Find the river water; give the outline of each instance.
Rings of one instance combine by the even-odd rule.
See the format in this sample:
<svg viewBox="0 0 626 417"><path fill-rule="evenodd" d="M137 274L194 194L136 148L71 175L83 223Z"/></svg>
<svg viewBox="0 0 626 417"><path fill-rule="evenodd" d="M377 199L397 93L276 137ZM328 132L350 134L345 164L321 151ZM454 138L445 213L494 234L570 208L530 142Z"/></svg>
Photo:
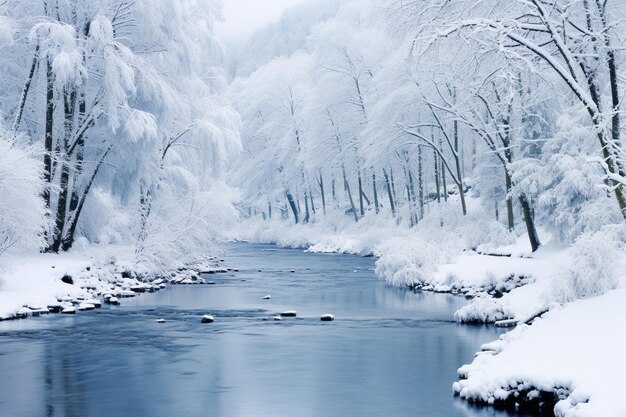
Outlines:
<svg viewBox="0 0 626 417"><path fill-rule="evenodd" d="M469 362L482 343L496 339L499 331L491 327L457 325L452 320L453 312L465 302L462 298L438 294L421 294L389 287L374 277L374 259L345 255L314 254L262 245L228 244L225 255L226 265L239 268L239 272L209 276L217 285L203 286L174 286L160 292L124 300L121 307L104 307L97 311L70 316L57 315L0 324L0 417L33 417L44 416L93 417L129 416L136 417L264 417L356 417L415 416L422 417L489 416L502 417L508 414L488 409L476 409L453 397L451 388L458 367ZM285 310L297 310L298 317L280 321L262 320ZM215 324L200 324L201 315L214 314ZM320 314L334 313L336 321L322 324ZM268 301L261 298L269 293L272 298ZM163 317L165 324L155 322Z"/></svg>

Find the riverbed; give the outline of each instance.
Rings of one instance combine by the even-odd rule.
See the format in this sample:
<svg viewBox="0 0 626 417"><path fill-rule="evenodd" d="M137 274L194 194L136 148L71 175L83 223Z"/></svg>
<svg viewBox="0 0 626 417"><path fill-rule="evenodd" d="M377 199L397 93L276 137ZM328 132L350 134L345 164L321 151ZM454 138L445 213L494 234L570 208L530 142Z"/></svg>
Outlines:
<svg viewBox="0 0 626 417"><path fill-rule="evenodd" d="M224 255L225 265L239 271L205 276L216 285L172 286L160 292L123 300L120 307L111 306L74 316L53 315L21 321L0 323L0 417L34 417L43 416L92 417L119 416L148 417L245 416L360 417L405 416L446 417L509 416L505 412L475 408L452 396L451 384L457 379L456 368L471 361L481 344L496 339L501 331L489 326L464 326L453 322L453 313L466 302L463 298L442 294L419 293L387 286L373 272L375 259L339 254L316 254L264 245L227 244ZM276 314L289 310L297 310L297 317L274 321ZM216 317L213 324L201 324L201 317L207 313ZM334 314L334 322L320 322L321 314Z"/></svg>

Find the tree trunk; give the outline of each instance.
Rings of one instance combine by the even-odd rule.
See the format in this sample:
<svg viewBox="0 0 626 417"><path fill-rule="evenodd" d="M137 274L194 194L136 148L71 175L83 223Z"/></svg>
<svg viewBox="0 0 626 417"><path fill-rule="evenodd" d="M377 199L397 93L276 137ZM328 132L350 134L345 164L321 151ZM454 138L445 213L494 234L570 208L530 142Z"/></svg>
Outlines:
<svg viewBox="0 0 626 417"><path fill-rule="evenodd" d="M398 202L398 200L396 191L394 175L393 171L393 167L391 167L390 170L391 189L392 189L394 200L396 202ZM398 209L397 205L396 204L396 209Z"/></svg>
<svg viewBox="0 0 626 417"><path fill-rule="evenodd" d="M292 194L288 191L286 191L286 197L288 201L288 203L292 211L294 216L295 222L297 225L299 222L299 218L298 209L295 202Z"/></svg>
<svg viewBox="0 0 626 417"><path fill-rule="evenodd" d="M541 244L540 240L538 236L534 221L534 219L530 204L526 196L522 194L519 198L522 209L527 230L529 239L531 246L533 252L537 251Z"/></svg>
<svg viewBox="0 0 626 417"><path fill-rule="evenodd" d="M49 211L51 206L51 193L52 171L53 140L54 114L54 79L55 79L50 61L47 61L46 78L46 112L45 123L44 154L44 186L43 197L46 209Z"/></svg>
<svg viewBox="0 0 626 417"><path fill-rule="evenodd" d="M380 209L379 208L379 202L377 189L376 180L376 174L373 169L372 174L373 193L375 208L375 214L379 214Z"/></svg>
<svg viewBox="0 0 626 417"><path fill-rule="evenodd" d="M39 55L40 47L38 43L35 48L34 54L30 70L22 91L19 104L17 110L12 128L12 132L13 140L14 141L20 126L23 114L30 89L39 61Z"/></svg>
<svg viewBox="0 0 626 417"><path fill-rule="evenodd" d="M323 175L320 169L319 176L319 182L321 197L322 200L323 214L326 215L326 202L324 185L323 176Z"/></svg>
<svg viewBox="0 0 626 417"><path fill-rule="evenodd" d="M512 195L512 180L507 168L505 168L505 173L506 195L507 208L508 228L511 233L515 226L514 221L513 200Z"/></svg>
<svg viewBox="0 0 626 417"><path fill-rule="evenodd" d="M434 151L434 155L435 181L436 186L437 202L441 204L441 191L440 176L439 163L439 159L438 155L436 151Z"/></svg>
<svg viewBox="0 0 626 417"><path fill-rule="evenodd" d="M63 239L62 248L63 252L69 250L74 244L76 228L86 200L90 190L99 171L111 148L110 146L104 153L93 172L71 215L70 221L70 225L67 230Z"/></svg>
<svg viewBox="0 0 626 417"><path fill-rule="evenodd" d="M70 160L71 156L68 152L69 143L73 132L76 94L74 90L64 92L64 138L61 150L61 170L55 227L51 249L54 252L58 252L62 243L67 217L70 171Z"/></svg>
<svg viewBox="0 0 626 417"><path fill-rule="evenodd" d="M423 180L424 176L423 169L423 161L422 148L418 146L418 190L419 194L418 199L419 199L420 217L421 221L424 217L424 184Z"/></svg>
<svg viewBox="0 0 626 417"><path fill-rule="evenodd" d="M358 186L359 200L359 204L360 216L363 217L364 215L364 196L362 184L362 178L360 170L358 172Z"/></svg>
<svg viewBox="0 0 626 417"><path fill-rule="evenodd" d="M342 167L344 182L344 189L346 192L348 196L351 207L351 209L355 219L355 222L358 222L359 219L355 204L347 177L346 173L345 168Z"/></svg>
<svg viewBox="0 0 626 417"><path fill-rule="evenodd" d="M395 217L396 215L396 209L395 207L393 194L390 182L389 176L385 168L383 168L383 174L385 179L386 187L392 213L392 216Z"/></svg>
<svg viewBox="0 0 626 417"><path fill-rule="evenodd" d="M308 194L305 190L304 194L305 212L305 216L303 221L306 225L307 222L308 224L310 220L309 201Z"/></svg>

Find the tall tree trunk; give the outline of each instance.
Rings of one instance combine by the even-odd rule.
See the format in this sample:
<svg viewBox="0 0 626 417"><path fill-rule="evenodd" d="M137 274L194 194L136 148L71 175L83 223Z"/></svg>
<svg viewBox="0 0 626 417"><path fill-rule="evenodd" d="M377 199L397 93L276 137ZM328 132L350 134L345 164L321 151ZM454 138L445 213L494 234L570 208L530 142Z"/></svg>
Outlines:
<svg viewBox="0 0 626 417"><path fill-rule="evenodd" d="M46 209L49 211L51 207L51 194L52 172L53 139L54 117L54 82L55 78L52 69L51 63L48 59L47 63L46 76L46 107L45 126L44 149L44 186L43 197Z"/></svg>
<svg viewBox="0 0 626 417"><path fill-rule="evenodd" d="M326 215L326 201L324 185L323 176L323 175L320 169L319 174L319 182L321 197L322 200L323 214Z"/></svg>
<svg viewBox="0 0 626 417"><path fill-rule="evenodd" d="M288 203L292 211L294 216L295 222L297 225L299 222L299 212L297 206L295 202L292 194L288 191L286 191L286 197L288 201Z"/></svg>
<svg viewBox="0 0 626 417"><path fill-rule="evenodd" d="M73 132L76 94L74 90L64 91L64 139L61 148L61 174L60 178L55 227L51 249L54 252L58 252L61 246L67 218L68 199L69 189L71 155L68 153L70 140Z"/></svg>
<svg viewBox="0 0 626 417"><path fill-rule="evenodd" d="M352 194L349 182L348 181L345 169L345 167L342 167L343 176L344 182L344 189L346 192L351 206L351 210L354 216L355 222L358 222L359 218L358 215Z"/></svg>
<svg viewBox="0 0 626 417"><path fill-rule="evenodd" d="M372 175L373 193L375 208L375 214L379 214L380 209L379 206L379 202L377 189L376 178L376 174L374 170L372 168Z"/></svg>
<svg viewBox="0 0 626 417"><path fill-rule="evenodd" d="M458 189L461 201L462 207L463 215L467 215L467 210L465 194L463 175L462 164L461 157L460 159L459 144L458 123L455 119L453 126L454 126L454 156L456 168L458 185Z"/></svg>
<svg viewBox="0 0 626 417"><path fill-rule="evenodd" d="M521 195L519 198L522 209L527 230L532 250L534 253L541 245L541 243L535 226L533 213L532 212L529 201L525 195Z"/></svg>
<svg viewBox="0 0 626 417"><path fill-rule="evenodd" d="M394 202L393 192L392 190L390 181L389 176L385 168L383 168L383 174L385 179L386 187L392 213L392 216L395 217L396 215L396 208Z"/></svg>
<svg viewBox="0 0 626 417"><path fill-rule="evenodd" d="M310 218L309 201L308 194L305 190L304 194L305 212L305 216L303 221L305 224L310 222Z"/></svg>
<svg viewBox="0 0 626 417"><path fill-rule="evenodd" d="M67 251L72 247L74 243L76 230L85 202L96 177L103 163L110 151L111 145L104 153L100 159L78 201L75 208L71 214L70 220L70 224L63 239L62 248L63 251Z"/></svg>
<svg viewBox="0 0 626 417"><path fill-rule="evenodd" d="M27 100L31 85L34 78L35 73L38 66L40 55L39 57L40 46L38 43L35 48L34 54L32 62L28 76L25 82L15 116L14 121L12 128L12 134L13 138L12 141L14 141L20 126Z"/></svg>
<svg viewBox="0 0 626 417"><path fill-rule="evenodd" d="M72 190L72 194L70 199L69 210L70 216L77 209L81 193L80 192L80 178L83 171L85 138L84 135L79 135L78 142L75 148L76 155L74 180ZM86 108L85 95L81 90L78 106L78 126L80 127L84 120Z"/></svg>
<svg viewBox="0 0 626 417"><path fill-rule="evenodd" d="M437 198L437 202L441 204L441 191L440 176L439 163L439 159L438 155L436 151L432 151L434 152L434 165L436 190Z"/></svg>
<svg viewBox="0 0 626 417"><path fill-rule="evenodd" d="M441 161L440 172L441 170L442 181L443 191L444 201L447 202L448 200L447 180L446 177L446 171L443 166L443 161Z"/></svg>
<svg viewBox="0 0 626 417"><path fill-rule="evenodd" d="M360 216L363 217L365 213L364 210L364 195L363 191L362 178L360 168L358 171L358 184L359 202L359 206Z"/></svg>
<svg viewBox="0 0 626 417"><path fill-rule="evenodd" d="M390 175L391 187L393 194L394 200L397 204L396 205L396 209L398 209L398 204L397 202L399 201L397 195L396 191L394 175L393 168L392 166L390 169Z"/></svg>
<svg viewBox="0 0 626 417"><path fill-rule="evenodd" d="M410 168L407 168L409 180L410 191L413 209L415 219L413 223L416 225L419 221L419 219L417 211L417 194L415 189L414 180L412 172Z"/></svg>
<svg viewBox="0 0 626 417"><path fill-rule="evenodd" d="M424 218L424 184L423 177L424 179L423 165L423 161L422 148L418 146L418 190L419 194L418 198L419 200L420 216L420 220Z"/></svg>
<svg viewBox="0 0 626 417"><path fill-rule="evenodd" d="M315 203L312 190L310 188L309 193L309 197L311 205L311 210L313 215L315 216L316 214L316 210Z"/></svg>
<svg viewBox="0 0 626 417"><path fill-rule="evenodd" d="M508 228L511 233L515 228L514 217L513 200L512 195L512 179L509 172L507 168L505 168L505 174L506 196L507 210Z"/></svg>

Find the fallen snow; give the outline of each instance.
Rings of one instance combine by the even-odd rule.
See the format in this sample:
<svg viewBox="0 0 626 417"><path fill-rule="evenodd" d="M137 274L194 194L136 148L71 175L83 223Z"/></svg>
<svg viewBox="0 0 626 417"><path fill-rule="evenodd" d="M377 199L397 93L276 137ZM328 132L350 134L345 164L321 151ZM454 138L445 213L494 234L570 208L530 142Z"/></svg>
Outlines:
<svg viewBox="0 0 626 417"><path fill-rule="evenodd" d="M547 392L554 392L555 388L566 388L571 394L556 404L555 415L567 417L616 417L626 415L626 398L623 394L626 390L626 360L624 353L626 334L623 329L626 318L626 289L618 289L601 296L576 302L548 313L542 319L536 319L531 326L522 325L502 336L500 340L483 346L483 350L493 350L497 354L482 354L477 356L471 365L464 366L459 371L468 378L454 384L454 389L462 398L489 403L506 398L514 394L520 384Z"/></svg>
<svg viewBox="0 0 626 417"><path fill-rule="evenodd" d="M0 272L0 320L26 316L35 312L48 312L48 307L58 306L65 301L67 308L75 304L81 310L102 305L97 297L102 296L107 304L119 304L119 297L135 297L138 292L153 291L164 288L164 282L198 284L207 282L199 277L198 270L217 270L218 264L214 259L204 265L197 265L199 269L177 270L164 276L164 272L136 260L133 248L120 246L109 246L103 247L96 245L59 254L40 254L5 257ZM72 278L73 284L63 283L62 278L67 275ZM159 284L147 283L162 275L163 277L158 280Z"/></svg>

